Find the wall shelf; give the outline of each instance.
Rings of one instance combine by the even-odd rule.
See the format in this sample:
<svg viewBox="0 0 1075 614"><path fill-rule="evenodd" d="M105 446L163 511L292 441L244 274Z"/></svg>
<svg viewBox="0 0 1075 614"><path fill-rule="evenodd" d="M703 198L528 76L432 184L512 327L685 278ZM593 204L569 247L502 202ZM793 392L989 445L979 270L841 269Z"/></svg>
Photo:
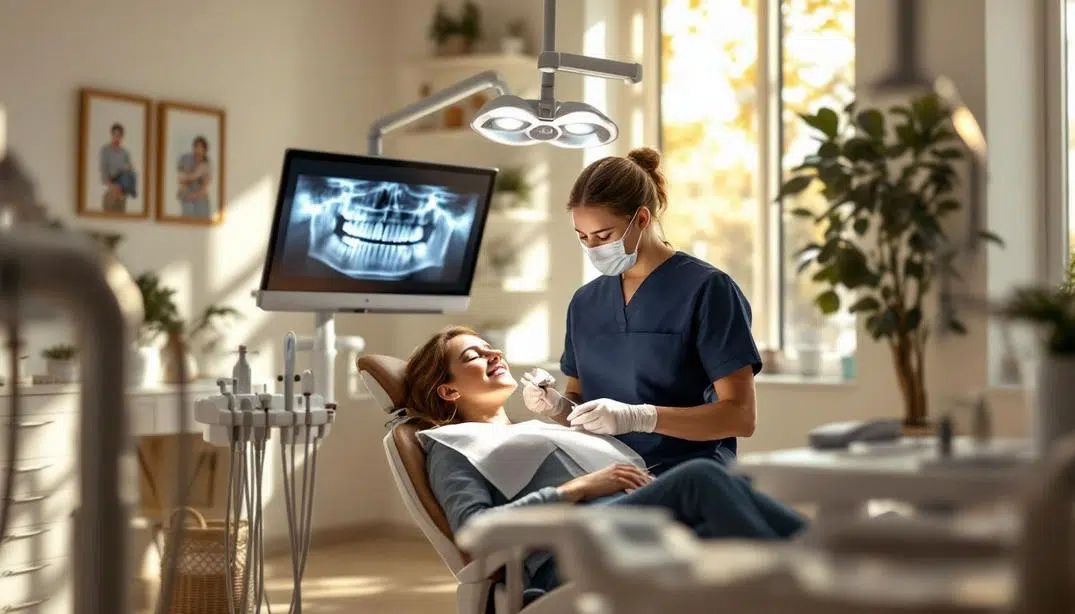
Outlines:
<svg viewBox="0 0 1075 614"><path fill-rule="evenodd" d="M490 212L488 222L492 224L519 223L542 223L548 221L548 217L547 212L527 207L521 207L512 209L494 210Z"/></svg>
<svg viewBox="0 0 1075 614"><path fill-rule="evenodd" d="M485 70L533 70L536 76L538 60L537 56L491 53L493 54L470 54L450 56L436 56L423 59L419 64L421 68L432 71L438 71L470 70L477 72Z"/></svg>

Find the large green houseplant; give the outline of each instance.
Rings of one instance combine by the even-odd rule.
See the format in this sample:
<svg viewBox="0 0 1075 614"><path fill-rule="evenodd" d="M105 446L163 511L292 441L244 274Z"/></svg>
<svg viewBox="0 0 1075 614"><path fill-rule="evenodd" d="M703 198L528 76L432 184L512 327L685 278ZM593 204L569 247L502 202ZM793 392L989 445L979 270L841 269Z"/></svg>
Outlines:
<svg viewBox="0 0 1075 614"><path fill-rule="evenodd" d="M853 104L839 111L826 107L801 119L817 132L818 148L795 168L782 187L779 197L787 204L817 189L824 204L823 210L802 206L808 199L803 198L789 213L818 226L817 239L799 250L800 273L807 273L824 289L814 301L823 314L834 314L847 300L849 312L865 315L865 326L873 338L889 345L904 404L904 423L910 427L927 426L928 404L925 382L925 350L934 325L927 316L927 299L942 266L954 276L953 258L940 249L947 244L945 219L963 207L956 193L964 151L949 123L949 112L934 95L924 95L884 111L874 108L859 109ZM956 334L967 332L959 321L947 323ZM982 238L1000 243L996 236L980 230Z"/></svg>

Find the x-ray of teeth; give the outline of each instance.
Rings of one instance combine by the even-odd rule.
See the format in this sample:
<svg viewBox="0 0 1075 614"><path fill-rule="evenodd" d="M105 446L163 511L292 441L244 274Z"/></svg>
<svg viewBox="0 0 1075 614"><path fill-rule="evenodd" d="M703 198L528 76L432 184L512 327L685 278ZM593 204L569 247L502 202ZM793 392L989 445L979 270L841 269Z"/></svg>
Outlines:
<svg viewBox="0 0 1075 614"><path fill-rule="evenodd" d="M473 225L479 194L461 194L440 186L335 178L300 176L297 180L291 224L309 219L309 256L345 276L358 279L400 280L422 270L444 267L451 247L464 245Z"/></svg>

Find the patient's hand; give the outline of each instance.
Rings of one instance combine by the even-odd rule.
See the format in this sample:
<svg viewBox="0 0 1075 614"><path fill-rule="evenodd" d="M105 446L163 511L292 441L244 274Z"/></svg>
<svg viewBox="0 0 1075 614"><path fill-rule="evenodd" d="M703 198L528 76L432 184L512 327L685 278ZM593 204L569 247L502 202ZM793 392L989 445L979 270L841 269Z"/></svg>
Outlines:
<svg viewBox="0 0 1075 614"><path fill-rule="evenodd" d="M646 485L654 479L652 475L632 464L617 464L572 480L559 487L559 492L564 500L572 502L585 501L625 491L630 491Z"/></svg>

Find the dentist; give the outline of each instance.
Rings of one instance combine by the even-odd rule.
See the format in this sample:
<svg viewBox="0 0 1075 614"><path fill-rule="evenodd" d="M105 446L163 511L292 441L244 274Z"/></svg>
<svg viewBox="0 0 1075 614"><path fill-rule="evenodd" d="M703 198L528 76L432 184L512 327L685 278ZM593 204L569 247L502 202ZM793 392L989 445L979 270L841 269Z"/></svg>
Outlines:
<svg viewBox="0 0 1075 614"><path fill-rule="evenodd" d="M726 464L735 458L738 438L753 435L756 419L754 376L762 370L762 362L751 332L751 306L734 280L712 265L672 248L661 236L656 220L667 204L664 178L659 170L660 154L651 148L638 148L623 157L606 157L588 166L574 182L568 205L577 235L590 260L602 275L577 290L568 306L565 341L559 368L567 378L564 398L551 389L555 380L541 369L524 379L523 397L526 408L562 424L616 437L639 453L657 475L691 458L710 457Z"/></svg>

